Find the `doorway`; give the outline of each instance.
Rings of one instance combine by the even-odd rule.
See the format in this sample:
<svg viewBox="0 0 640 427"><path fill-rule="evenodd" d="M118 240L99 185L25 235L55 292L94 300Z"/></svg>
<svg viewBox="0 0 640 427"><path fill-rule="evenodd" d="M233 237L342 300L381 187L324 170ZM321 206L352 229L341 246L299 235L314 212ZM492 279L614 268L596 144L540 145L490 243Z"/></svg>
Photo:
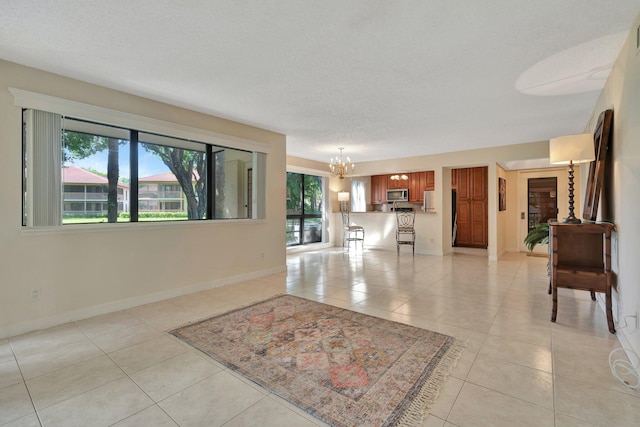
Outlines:
<svg viewBox="0 0 640 427"><path fill-rule="evenodd" d="M522 170L517 172L517 213L518 217L517 244L518 250L522 252L530 252L523 240L530 229L539 223L548 221L550 219L560 218L565 215L568 197L568 177L566 167L560 168L551 168L532 170ZM533 252L543 254L548 252L547 245L536 245ZM555 189L555 198L552 193ZM548 212L543 214L542 210Z"/></svg>
<svg viewBox="0 0 640 427"><path fill-rule="evenodd" d="M453 225L452 246L458 247L488 249L488 167L482 167L452 169L452 205Z"/></svg>
<svg viewBox="0 0 640 427"><path fill-rule="evenodd" d="M529 178L527 182L528 186L527 197L528 197L527 218L527 226L528 232L534 229L540 224L546 223L551 219L556 220L558 215L557 202L557 177L545 177L543 178Z"/></svg>

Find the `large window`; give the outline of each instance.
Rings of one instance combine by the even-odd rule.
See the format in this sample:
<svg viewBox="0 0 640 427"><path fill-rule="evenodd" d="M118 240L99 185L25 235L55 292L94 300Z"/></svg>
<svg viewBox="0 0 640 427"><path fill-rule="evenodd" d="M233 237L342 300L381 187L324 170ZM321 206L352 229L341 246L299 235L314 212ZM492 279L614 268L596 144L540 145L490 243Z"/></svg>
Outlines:
<svg viewBox="0 0 640 427"><path fill-rule="evenodd" d="M62 224L96 223L101 222L129 222L128 207L129 177L129 133L126 129L62 117L61 122L62 146L62 182L63 186L62 203Z"/></svg>
<svg viewBox="0 0 640 427"><path fill-rule="evenodd" d="M201 219L207 219L207 145L148 133L139 133L138 154L139 175L138 182L138 216L141 221L164 219L192 220Z"/></svg>
<svg viewBox="0 0 640 427"><path fill-rule="evenodd" d="M323 230L323 181L322 177L289 172L287 174L287 198L286 202L287 210L286 228L287 240L287 246L321 242Z"/></svg>
<svg viewBox="0 0 640 427"><path fill-rule="evenodd" d="M24 110L23 164L24 180L23 225L35 227L85 223L104 223L179 220L232 219L254 218L256 200L261 200L254 190L253 171L256 167L264 174L265 154L197 141L69 117L37 110Z"/></svg>

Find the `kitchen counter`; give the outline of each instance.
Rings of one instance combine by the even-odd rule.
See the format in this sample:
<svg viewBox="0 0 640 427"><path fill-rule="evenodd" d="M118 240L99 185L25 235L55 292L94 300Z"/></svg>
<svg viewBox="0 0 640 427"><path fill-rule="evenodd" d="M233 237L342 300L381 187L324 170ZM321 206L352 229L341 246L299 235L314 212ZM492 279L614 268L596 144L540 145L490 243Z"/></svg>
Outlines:
<svg viewBox="0 0 640 427"><path fill-rule="evenodd" d="M365 212L350 212L350 223L365 227L365 248L391 250L396 251L396 242L395 238L396 224L395 212L369 211ZM415 252L424 254L443 255L440 233L436 233L432 230L442 230L442 220L439 212L428 212L416 211L415 224L416 235ZM336 246L342 246L342 222L341 213L337 211L334 215L334 223L339 225L333 229ZM411 249L406 247L400 247L401 255L406 252L410 254Z"/></svg>
<svg viewBox="0 0 640 427"><path fill-rule="evenodd" d="M393 214L396 212L392 211L386 211L388 212L380 211L368 211L364 212L352 212L352 214L367 214L371 213L388 214ZM419 210L415 210L416 214L416 216L422 214L433 214L437 213L436 211L424 212L422 210L418 209Z"/></svg>

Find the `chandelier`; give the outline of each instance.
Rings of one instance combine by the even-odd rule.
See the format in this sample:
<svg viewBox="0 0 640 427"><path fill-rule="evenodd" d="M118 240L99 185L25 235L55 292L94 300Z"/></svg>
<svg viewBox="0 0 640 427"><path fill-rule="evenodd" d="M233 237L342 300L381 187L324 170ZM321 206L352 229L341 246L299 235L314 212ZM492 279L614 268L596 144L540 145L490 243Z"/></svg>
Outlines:
<svg viewBox="0 0 640 427"><path fill-rule="evenodd" d="M343 146L339 150L339 155L334 158L332 158L329 165L331 174L332 176L336 176L340 179L350 176L353 172L355 165L351 161L349 157L346 157L346 163L343 159Z"/></svg>

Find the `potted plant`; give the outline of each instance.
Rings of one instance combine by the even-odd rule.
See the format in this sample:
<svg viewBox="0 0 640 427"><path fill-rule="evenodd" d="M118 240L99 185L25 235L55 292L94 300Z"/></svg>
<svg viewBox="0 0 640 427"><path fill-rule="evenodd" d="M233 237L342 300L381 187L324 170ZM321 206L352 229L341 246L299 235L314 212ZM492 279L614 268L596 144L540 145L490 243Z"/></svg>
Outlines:
<svg viewBox="0 0 640 427"><path fill-rule="evenodd" d="M524 242L529 250L529 251L533 251L533 250L537 244L549 244L549 223L540 223L525 236Z"/></svg>

